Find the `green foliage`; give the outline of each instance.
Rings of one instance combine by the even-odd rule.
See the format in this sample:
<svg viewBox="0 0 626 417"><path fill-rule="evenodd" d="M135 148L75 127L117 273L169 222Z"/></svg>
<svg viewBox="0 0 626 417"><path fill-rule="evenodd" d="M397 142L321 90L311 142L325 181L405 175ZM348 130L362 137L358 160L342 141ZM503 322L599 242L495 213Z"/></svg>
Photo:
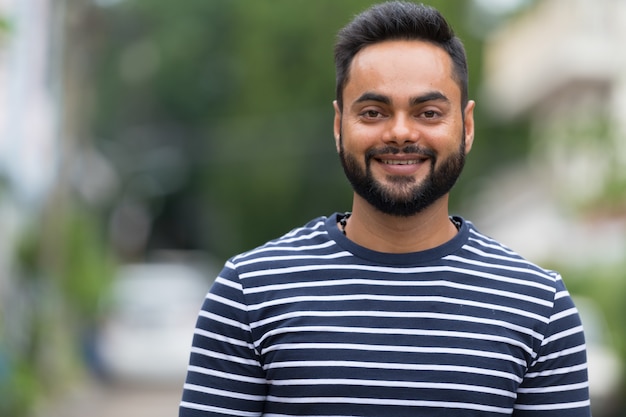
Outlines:
<svg viewBox="0 0 626 417"><path fill-rule="evenodd" d="M10 24L8 20L2 16L0 16L0 36L4 35L5 33L9 32L10 28Z"/></svg>
<svg viewBox="0 0 626 417"><path fill-rule="evenodd" d="M185 183L158 196L137 195L152 211L160 240L151 246L178 243L166 226L190 234L183 239L188 247L204 249L223 258L277 236L312 217L350 209L351 190L343 176L334 147L332 128L334 82L333 46L337 30L374 1L352 0L324 0L222 1L191 0L177 3L166 0L133 0L102 11L91 59L96 101L91 126L102 148L118 167L124 193L130 193L128 186L139 173L137 168L148 151L164 144L179 149L187 162ZM486 123L478 105L477 141L467 168L466 177L483 176L493 161L504 162L522 155L523 134L509 141L506 127ZM467 47L470 70L470 95L478 90L482 65L482 40L471 34L466 21L470 1L429 1L446 15ZM171 203L172 199L193 201L196 208L183 217L179 205ZM158 184L161 180L157 173L141 171ZM461 181L457 193L462 198L466 181ZM130 163L119 156L134 155Z"/></svg>
<svg viewBox="0 0 626 417"><path fill-rule="evenodd" d="M73 312L84 321L92 324L101 312L101 303L103 296L107 293L114 274L114 263L106 244L105 238L101 233L99 219L82 210L75 210L68 215L64 226L61 230L61 251L55 254L60 256L58 275L61 282L61 289Z"/></svg>
<svg viewBox="0 0 626 417"><path fill-rule="evenodd" d="M626 263L619 264L594 265L583 268L568 268L567 266L557 267L562 274L570 292L575 295L588 297L595 301L605 317L610 331L611 340L620 353L622 359L626 363L626 334L624 330L624 317L626 317L626 305L624 301L626 297Z"/></svg>
<svg viewBox="0 0 626 417"><path fill-rule="evenodd" d="M41 236L34 228L27 228L22 234L15 248L14 260L20 271L20 275L26 279L35 279L39 277L40 259L39 260L40 248L39 240Z"/></svg>
<svg viewBox="0 0 626 417"><path fill-rule="evenodd" d="M20 361L7 368L4 375L0 374L0 417L20 417L30 415L37 398L41 391L41 385L38 380L35 370L31 363Z"/></svg>
<svg viewBox="0 0 626 417"><path fill-rule="evenodd" d="M43 280L52 280L58 284L68 308L86 321L93 320L99 312L99 301L108 288L113 275L114 263L101 230L101 219L75 206L66 213L56 213L58 224L43 226L38 222L24 231L15 249L15 260L19 277L26 282L32 282L36 285Z"/></svg>
<svg viewBox="0 0 626 417"><path fill-rule="evenodd" d="M76 203L68 202L59 206L50 205L49 210L39 214L29 227L25 228L16 246L14 259L15 267L11 283L13 297L6 300L1 312L10 311L10 315L0 322L0 416L28 416L40 397L62 390L75 372L83 366L82 347L84 332L90 330L102 312L100 308L102 299L107 293L113 274L113 262L101 230L101 220ZM53 217L55 221L47 221L46 213Z"/></svg>
<svg viewBox="0 0 626 417"><path fill-rule="evenodd" d="M0 15L0 51L3 48L8 36L9 36L11 29L11 25L9 21L7 19Z"/></svg>

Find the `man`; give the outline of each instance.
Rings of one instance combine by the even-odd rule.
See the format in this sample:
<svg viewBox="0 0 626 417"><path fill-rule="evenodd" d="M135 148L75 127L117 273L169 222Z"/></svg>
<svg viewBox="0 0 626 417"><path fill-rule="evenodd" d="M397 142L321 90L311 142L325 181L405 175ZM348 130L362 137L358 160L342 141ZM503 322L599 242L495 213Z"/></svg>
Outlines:
<svg viewBox="0 0 626 417"><path fill-rule="evenodd" d="M442 16L435 9L410 3L392 2L375 6L359 15L340 32L335 50L337 77L334 128L337 150L355 194L351 213L318 218L278 239L229 260L215 282L199 314L179 416L203 416L590 416L584 339L579 316L559 275L530 263L506 247L481 234L471 223L448 214L448 194L459 175L474 139L473 101L468 100L465 51Z"/></svg>

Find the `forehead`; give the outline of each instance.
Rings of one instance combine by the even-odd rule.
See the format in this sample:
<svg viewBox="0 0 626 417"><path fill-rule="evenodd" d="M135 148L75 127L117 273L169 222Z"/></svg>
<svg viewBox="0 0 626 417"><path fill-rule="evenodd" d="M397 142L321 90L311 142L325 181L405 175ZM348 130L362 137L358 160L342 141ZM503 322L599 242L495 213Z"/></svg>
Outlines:
<svg viewBox="0 0 626 417"><path fill-rule="evenodd" d="M365 47L355 55L351 64L347 81L344 90L344 99L349 100L353 94L359 95L363 92L371 90L384 94L407 94L412 95L434 90L441 91L451 100L460 99L460 88L453 75L453 66L451 58L445 50L433 43L416 40L395 40L381 42Z"/></svg>

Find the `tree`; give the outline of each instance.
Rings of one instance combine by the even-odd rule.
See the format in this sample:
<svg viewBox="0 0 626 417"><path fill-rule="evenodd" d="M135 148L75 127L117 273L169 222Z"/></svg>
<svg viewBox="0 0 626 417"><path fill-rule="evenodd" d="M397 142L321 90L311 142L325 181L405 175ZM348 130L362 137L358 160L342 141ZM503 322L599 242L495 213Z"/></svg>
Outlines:
<svg viewBox="0 0 626 417"><path fill-rule="evenodd" d="M164 0L134 0L101 11L91 60L95 90L95 107L90 119L97 146L114 162L121 179L121 188L104 212L112 213L121 200L132 198L145 207L153 226L148 248L173 246L207 250L223 258L262 242L317 215L349 209L350 189L342 174L333 143L331 102L334 97L334 69L332 51L335 34L352 16L374 2L357 0L337 2L296 0L208 2L204 0L190 0L179 4ZM446 15L465 42L469 59L472 91L476 92L482 65L482 40L471 34L464 20L470 1L430 1ZM483 145L474 151L465 176L480 175L485 160L503 154L501 145ZM480 140L488 142L497 125L478 122ZM478 118L485 117L478 107Z"/></svg>

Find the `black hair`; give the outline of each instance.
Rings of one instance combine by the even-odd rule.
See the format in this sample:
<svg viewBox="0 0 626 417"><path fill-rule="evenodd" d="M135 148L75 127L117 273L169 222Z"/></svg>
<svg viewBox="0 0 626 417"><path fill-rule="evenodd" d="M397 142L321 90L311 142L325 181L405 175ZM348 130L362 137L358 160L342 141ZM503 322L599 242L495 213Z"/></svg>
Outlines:
<svg viewBox="0 0 626 417"><path fill-rule="evenodd" d="M341 110L343 103L343 90L348 80L348 75L353 58L361 49L373 44L389 40L419 40L432 43L444 49L451 58L453 65L453 76L461 90L461 102L463 109L468 102L468 74L465 50L461 41L455 34L452 28L438 10L429 6L402 1L391 1L375 5L359 14L338 33L334 51L336 71L336 99Z"/></svg>

